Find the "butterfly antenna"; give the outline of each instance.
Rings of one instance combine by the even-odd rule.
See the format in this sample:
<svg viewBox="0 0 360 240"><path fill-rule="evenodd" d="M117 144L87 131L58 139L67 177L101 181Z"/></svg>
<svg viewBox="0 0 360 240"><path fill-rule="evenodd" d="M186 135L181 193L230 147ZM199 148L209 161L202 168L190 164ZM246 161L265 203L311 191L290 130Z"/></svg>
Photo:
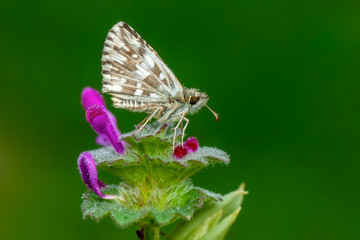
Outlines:
<svg viewBox="0 0 360 240"><path fill-rule="evenodd" d="M215 112L209 107L205 104L205 105L214 115L216 119L217 122L219 119L219 115Z"/></svg>

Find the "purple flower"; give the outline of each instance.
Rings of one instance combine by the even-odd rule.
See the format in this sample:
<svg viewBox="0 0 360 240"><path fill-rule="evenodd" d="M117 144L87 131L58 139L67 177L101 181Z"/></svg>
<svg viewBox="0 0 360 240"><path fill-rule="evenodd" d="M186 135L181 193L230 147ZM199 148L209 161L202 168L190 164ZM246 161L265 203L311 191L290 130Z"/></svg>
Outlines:
<svg viewBox="0 0 360 240"><path fill-rule="evenodd" d="M181 159L183 158L190 153L193 152L197 151L199 147L199 143L195 137L191 137L187 139L187 140L184 144L184 146L180 145L177 146L174 150L173 156L177 159Z"/></svg>
<svg viewBox="0 0 360 240"><path fill-rule="evenodd" d="M89 152L82 152L78 159L78 167L82 178L87 187L92 190L99 196L104 199L115 199L115 196L111 195L105 195L101 192L100 188L105 187L105 184L98 180L98 175L95 162L92 156Z"/></svg>
<svg viewBox="0 0 360 240"><path fill-rule="evenodd" d="M90 87L85 87L82 92L81 95L81 102L85 110L86 111L89 107L93 105L97 105L105 107L105 102L102 96L99 92L94 89Z"/></svg>
<svg viewBox="0 0 360 240"><path fill-rule="evenodd" d="M111 144L114 148L119 154L124 154L124 144L119 141L121 134L117 127L116 119L110 111L106 109L106 105L102 96L97 90L87 87L82 91L81 98L81 102L86 112L86 118L94 130L99 134L95 141L100 145L107 145Z"/></svg>

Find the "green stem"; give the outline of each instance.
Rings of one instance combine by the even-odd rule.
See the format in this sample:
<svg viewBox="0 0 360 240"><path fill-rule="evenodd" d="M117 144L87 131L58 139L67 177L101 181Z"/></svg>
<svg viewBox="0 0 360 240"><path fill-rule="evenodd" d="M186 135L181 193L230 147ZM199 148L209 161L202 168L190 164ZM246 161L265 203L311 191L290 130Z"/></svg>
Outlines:
<svg viewBox="0 0 360 240"><path fill-rule="evenodd" d="M155 226L151 225L144 225L143 228L144 228L144 232L145 240L160 240L160 227Z"/></svg>

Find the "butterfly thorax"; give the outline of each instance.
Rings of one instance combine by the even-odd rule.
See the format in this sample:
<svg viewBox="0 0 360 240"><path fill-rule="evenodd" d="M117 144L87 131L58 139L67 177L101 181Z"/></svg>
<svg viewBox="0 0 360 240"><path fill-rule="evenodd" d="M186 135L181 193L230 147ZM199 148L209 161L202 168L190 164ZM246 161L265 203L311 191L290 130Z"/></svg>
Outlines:
<svg viewBox="0 0 360 240"><path fill-rule="evenodd" d="M175 122L179 120L184 115L193 114L200 110L207 102L209 98L205 93L201 93L196 89L189 89L184 87L184 96L180 98L169 98L168 103L163 105L161 110L155 117L160 122Z"/></svg>

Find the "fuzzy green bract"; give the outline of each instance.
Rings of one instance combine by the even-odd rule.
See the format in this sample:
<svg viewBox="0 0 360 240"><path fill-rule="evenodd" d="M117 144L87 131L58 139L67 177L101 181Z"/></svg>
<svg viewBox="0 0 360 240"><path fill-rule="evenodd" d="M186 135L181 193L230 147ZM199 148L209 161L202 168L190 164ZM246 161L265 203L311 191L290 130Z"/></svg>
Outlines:
<svg viewBox="0 0 360 240"><path fill-rule="evenodd" d="M94 159L98 169L107 170L120 178L121 182L117 185L109 185L102 189L102 193L116 196L115 199L104 200L90 190L83 195L82 211L84 217L90 217L97 220L109 215L119 226L124 227L134 223L142 225L164 226L180 218L190 220L195 210L210 200L218 201L223 199L221 195L193 186L189 177L204 167L218 163L225 164L229 163L229 156L219 149L207 147L201 147L195 152L189 154L180 160L173 157L172 140L172 132L169 126L156 124L148 125L135 137L130 133L122 135L122 140L126 142L125 154L121 155L116 152L109 146L95 150L89 151ZM180 144L180 136L177 136L177 144Z"/></svg>

